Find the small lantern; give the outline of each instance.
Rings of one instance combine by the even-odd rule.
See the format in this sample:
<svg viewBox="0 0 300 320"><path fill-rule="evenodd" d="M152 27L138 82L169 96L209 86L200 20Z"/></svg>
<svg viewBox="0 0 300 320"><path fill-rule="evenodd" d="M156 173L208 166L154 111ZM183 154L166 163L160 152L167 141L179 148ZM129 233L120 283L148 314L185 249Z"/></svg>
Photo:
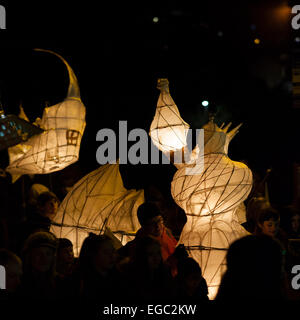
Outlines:
<svg viewBox="0 0 300 320"><path fill-rule="evenodd" d="M51 53L59 57L64 63L68 70L70 82L67 96L64 101L53 106L44 108L42 119L38 121L39 127L45 131L40 134L32 137L25 143L20 144L19 148L22 152L10 154L10 165L5 169L14 175L27 174L45 174L60 170L77 161L79 157L79 152L81 140L85 127L85 107L81 101L77 79L73 71L65 60L59 55L51 51L39 49L34 49L37 51L42 51Z"/></svg>
<svg viewBox="0 0 300 320"><path fill-rule="evenodd" d="M154 118L151 124L150 130L150 134L152 141L156 147L160 150L165 153L175 152L178 150L180 150L186 146L186 139L189 126L181 117L178 109L171 96L169 92L169 83L167 79L159 79L158 82L157 88L161 91L158 99L156 111Z"/></svg>

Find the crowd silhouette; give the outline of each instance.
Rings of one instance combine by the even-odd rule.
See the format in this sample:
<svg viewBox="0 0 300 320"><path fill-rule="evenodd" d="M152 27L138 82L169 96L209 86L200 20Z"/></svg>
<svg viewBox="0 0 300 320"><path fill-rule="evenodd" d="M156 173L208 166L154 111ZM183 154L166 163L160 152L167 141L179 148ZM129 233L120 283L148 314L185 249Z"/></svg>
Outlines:
<svg viewBox="0 0 300 320"><path fill-rule="evenodd" d="M141 227L137 232L135 238L122 247L116 247L115 242L109 235L91 233L85 238L78 257L74 257L73 244L69 239L56 237L50 230L51 222L56 213L60 201L56 195L46 188L34 185L27 202L25 218L21 219L11 227L5 223L5 216L1 221L1 236L0 265L4 266L6 271L6 289L0 290L0 301L13 301L17 299L48 301L63 301L70 300L91 303L125 303L132 304L156 302L165 303L181 303L205 305L211 303L208 297L208 287L205 279L202 275L201 266L189 254L184 245L178 243L179 235L172 232L171 228L166 226L165 206L156 199L148 195L145 203L140 206L137 213ZM299 293L291 287L292 277L291 270L294 265L300 264L300 252L299 248L300 234L300 214L296 206L289 206L279 209L272 207L268 200L261 196L250 198L247 204L247 222L244 226L250 234L237 240L230 245L226 259L227 270L224 274L214 303L224 303L258 301L300 301Z"/></svg>

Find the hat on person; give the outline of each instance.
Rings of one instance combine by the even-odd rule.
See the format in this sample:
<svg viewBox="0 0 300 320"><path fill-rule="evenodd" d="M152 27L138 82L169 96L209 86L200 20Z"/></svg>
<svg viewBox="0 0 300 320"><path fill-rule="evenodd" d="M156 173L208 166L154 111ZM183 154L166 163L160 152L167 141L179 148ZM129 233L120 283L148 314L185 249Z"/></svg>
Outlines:
<svg viewBox="0 0 300 320"><path fill-rule="evenodd" d="M36 205L37 199L40 194L46 192L50 191L49 190L47 187L41 184L33 184L30 189L29 192L29 197L28 201L30 205Z"/></svg>
<svg viewBox="0 0 300 320"><path fill-rule="evenodd" d="M58 198L57 197L53 192L47 191L45 192L40 193L36 200L36 202L37 206L41 207L45 206L46 203L51 200L55 200L55 201L59 202Z"/></svg>
<svg viewBox="0 0 300 320"><path fill-rule="evenodd" d="M145 202L138 207L137 214L138 219L141 226L144 226L149 221L153 219L153 218L161 215L161 213L159 209L154 203L150 202Z"/></svg>
<svg viewBox="0 0 300 320"><path fill-rule="evenodd" d="M58 238L58 249L68 248L69 247L73 247L73 243L67 238Z"/></svg>
<svg viewBox="0 0 300 320"><path fill-rule="evenodd" d="M26 240L24 245L23 250L24 253L29 251L34 248L41 247L46 247L53 248L55 251L57 248L58 242L56 237L53 233L44 231L39 231L30 235Z"/></svg>

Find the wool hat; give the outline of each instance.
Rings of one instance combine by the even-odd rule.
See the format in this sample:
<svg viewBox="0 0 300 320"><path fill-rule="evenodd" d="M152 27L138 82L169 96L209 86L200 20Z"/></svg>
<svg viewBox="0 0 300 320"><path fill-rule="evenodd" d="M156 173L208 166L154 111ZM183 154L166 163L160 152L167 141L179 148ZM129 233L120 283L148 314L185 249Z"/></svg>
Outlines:
<svg viewBox="0 0 300 320"><path fill-rule="evenodd" d="M161 213L159 209L154 203L150 202L145 202L138 207L137 214L138 219L141 226L144 226L147 222L151 220L155 217L161 215Z"/></svg>
<svg viewBox="0 0 300 320"><path fill-rule="evenodd" d="M24 253L29 251L34 248L41 247L49 247L54 249L55 250L57 249L58 241L56 237L53 233L44 231L39 231L30 235L26 240L24 245L23 250Z"/></svg>
<svg viewBox="0 0 300 320"><path fill-rule="evenodd" d="M29 204L34 205L36 205L37 199L40 194L45 192L49 192L49 189L45 186L41 184L33 184L30 189L29 192L28 196L28 200Z"/></svg>
<svg viewBox="0 0 300 320"><path fill-rule="evenodd" d="M61 249L69 247L73 247L73 244L69 239L65 238L58 238L58 248Z"/></svg>

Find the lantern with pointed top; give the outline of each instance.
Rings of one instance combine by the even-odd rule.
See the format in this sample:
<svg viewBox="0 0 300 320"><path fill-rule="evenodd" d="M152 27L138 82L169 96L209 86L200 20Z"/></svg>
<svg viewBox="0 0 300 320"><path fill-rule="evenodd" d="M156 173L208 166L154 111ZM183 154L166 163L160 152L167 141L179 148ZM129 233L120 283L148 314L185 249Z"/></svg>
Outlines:
<svg viewBox="0 0 300 320"><path fill-rule="evenodd" d="M156 147L164 153L175 152L178 150L180 150L186 146L186 139L187 133L189 126L181 117L179 111L170 94L169 89L169 83L167 79L158 79L158 83L157 87L160 91L160 93L157 104L156 112L150 128L150 134L152 141Z"/></svg>
<svg viewBox="0 0 300 320"><path fill-rule="evenodd" d="M204 132L204 167L202 172L196 175L186 175L186 167L183 167L176 172L173 179L171 187L172 195L175 201L188 213L192 213L201 216L210 216L226 212L236 208L241 202L245 200L251 188L252 182L252 173L244 163L232 161L227 155L229 142L237 132L240 125L228 133L227 132L230 126L230 123L223 129L223 124L220 128L211 119L207 124L203 126Z"/></svg>
<svg viewBox="0 0 300 320"><path fill-rule="evenodd" d="M54 172L60 170L77 161L79 157L79 152L81 140L85 127L85 107L81 100L77 79L73 71L66 61L58 54L49 50L35 49L37 51L47 52L55 55L63 61L67 68L70 82L67 96L64 101L53 106L45 107L42 118L37 123L44 132L28 140L25 144L21 144L20 148L26 151L22 156L11 154L10 159L10 163L6 170L14 175L31 174L44 174Z"/></svg>
<svg viewBox="0 0 300 320"><path fill-rule="evenodd" d="M59 208L51 230L59 237L65 237L71 240L74 246L76 256L78 255L83 241L90 232L99 233L103 233L108 227L123 244L130 240L140 226L137 217L137 209L144 201L144 190L128 190L124 187L121 175L119 171L119 162L115 164L106 164L91 172L76 183L64 199Z"/></svg>
<svg viewBox="0 0 300 320"><path fill-rule="evenodd" d="M203 275L207 282L209 291L209 297L213 299L218 289L222 275L226 268L225 259L228 247L233 241L247 234L246 230L240 225L237 214L237 210L248 195L252 187L252 172L244 163L233 161L227 156L229 143L238 131L240 125L228 133L229 125L218 127L214 122L214 116L211 115L209 122L203 126L204 132L204 143L195 147L191 154L191 161L176 165L177 169L171 184L171 194L176 203L186 212L187 220L182 232L179 242L184 244L194 259L200 264ZM168 145L169 137L162 130L160 140ZM199 162L203 163L200 171L198 166ZM163 119L168 124L169 118ZM155 144L152 133L151 138ZM159 148L163 151L160 144Z"/></svg>
<svg viewBox="0 0 300 320"><path fill-rule="evenodd" d="M184 209L187 215L187 222L182 232L180 241L184 243L188 248L191 248L191 255L198 261L202 268L203 275L208 284L210 298L214 297L218 289L222 275L226 268L225 259L227 249L232 242L242 236L247 234L246 230L239 224L236 211L240 205L246 199L252 188L252 172L244 163L233 161L227 155L229 143L238 131L239 126L227 133L230 125L218 127L211 118L209 122L203 126L204 132L204 164L203 171L194 175L186 175L185 167L180 168L174 175L171 185L171 192L176 203ZM201 250L194 250L199 247Z"/></svg>

